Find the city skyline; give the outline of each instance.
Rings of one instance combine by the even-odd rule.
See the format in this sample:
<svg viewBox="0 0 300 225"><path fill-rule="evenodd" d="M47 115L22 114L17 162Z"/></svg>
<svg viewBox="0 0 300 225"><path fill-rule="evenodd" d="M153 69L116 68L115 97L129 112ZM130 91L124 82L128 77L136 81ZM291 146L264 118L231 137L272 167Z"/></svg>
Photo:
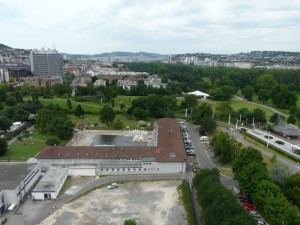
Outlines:
<svg viewBox="0 0 300 225"><path fill-rule="evenodd" d="M276 0L256 0L245 2L234 0L215 0L207 2L192 0L188 2L181 0L164 1L152 0L144 2L135 0L129 1L120 0L102 1L91 0L88 2L67 0L63 1L45 1L29 0L25 2L14 0L10 1L0 0L0 24L3 34L1 38L2 43L15 48L23 48L27 49L56 47L60 52L76 54L92 54L119 51L138 52L143 51L164 54L173 54L203 52L207 52L215 54L226 54L255 51L300 51L298 43L300 36L300 12L300 1L290 0L289 3Z"/></svg>

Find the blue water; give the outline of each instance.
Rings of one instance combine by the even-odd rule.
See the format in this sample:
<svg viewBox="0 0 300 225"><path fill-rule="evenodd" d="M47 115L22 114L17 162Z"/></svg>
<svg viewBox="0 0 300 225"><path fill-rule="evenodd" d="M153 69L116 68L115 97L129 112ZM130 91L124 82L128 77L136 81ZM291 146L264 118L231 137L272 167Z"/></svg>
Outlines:
<svg viewBox="0 0 300 225"><path fill-rule="evenodd" d="M132 142L133 136L129 135L97 135L92 139L91 146L92 146L110 145L111 146L146 146L147 144L146 142L142 142L138 141L138 142Z"/></svg>

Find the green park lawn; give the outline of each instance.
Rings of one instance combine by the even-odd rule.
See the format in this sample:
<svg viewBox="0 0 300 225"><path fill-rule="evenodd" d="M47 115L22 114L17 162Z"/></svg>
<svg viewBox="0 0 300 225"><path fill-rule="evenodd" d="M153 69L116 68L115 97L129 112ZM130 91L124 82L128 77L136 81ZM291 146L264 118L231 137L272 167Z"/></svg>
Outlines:
<svg viewBox="0 0 300 225"><path fill-rule="evenodd" d="M142 96L117 96L115 99L115 107L119 107L119 106L121 103L128 107L131 107L131 101L134 99L141 97Z"/></svg>
<svg viewBox="0 0 300 225"><path fill-rule="evenodd" d="M5 155L0 157L0 159L4 160L5 158L7 161L8 157L10 160L20 160L24 161L31 157L33 157L46 146L45 141L36 140L26 139L26 141L15 141L13 144L9 145L9 147Z"/></svg>
<svg viewBox="0 0 300 225"><path fill-rule="evenodd" d="M33 157L39 152L46 146L46 141L50 136L51 135L42 134L37 131L38 130L34 128L29 134L29 137L25 138L25 141L19 141L17 140L8 147L8 150L4 156L0 156L0 160L7 160L8 158L12 160L19 160L24 161L31 157ZM60 144L65 146L65 143L69 140L62 140Z"/></svg>

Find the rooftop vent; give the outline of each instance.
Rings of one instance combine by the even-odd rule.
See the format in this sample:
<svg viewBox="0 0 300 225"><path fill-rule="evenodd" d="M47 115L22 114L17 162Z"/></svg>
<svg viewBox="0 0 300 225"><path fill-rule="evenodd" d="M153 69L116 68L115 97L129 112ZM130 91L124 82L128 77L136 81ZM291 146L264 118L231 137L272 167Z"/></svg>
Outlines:
<svg viewBox="0 0 300 225"><path fill-rule="evenodd" d="M170 158L175 158L176 157L176 153L174 152L170 152L169 154Z"/></svg>

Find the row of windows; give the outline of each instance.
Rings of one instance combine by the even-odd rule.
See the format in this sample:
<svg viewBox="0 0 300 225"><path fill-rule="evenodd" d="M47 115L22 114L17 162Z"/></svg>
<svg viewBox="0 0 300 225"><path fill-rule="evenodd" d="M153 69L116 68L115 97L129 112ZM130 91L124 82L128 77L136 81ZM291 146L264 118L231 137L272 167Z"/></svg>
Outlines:
<svg viewBox="0 0 300 225"><path fill-rule="evenodd" d="M131 168L125 169L126 168L119 169L119 168L117 169L101 169L101 171L110 171L114 172L115 171L119 172L122 171L120 172L131 171L142 171L142 169L140 168L133 168L129 169ZM159 168L144 168L144 171L159 171Z"/></svg>
<svg viewBox="0 0 300 225"><path fill-rule="evenodd" d="M150 162L147 162L143 163L143 165L152 165L152 163Z"/></svg>

